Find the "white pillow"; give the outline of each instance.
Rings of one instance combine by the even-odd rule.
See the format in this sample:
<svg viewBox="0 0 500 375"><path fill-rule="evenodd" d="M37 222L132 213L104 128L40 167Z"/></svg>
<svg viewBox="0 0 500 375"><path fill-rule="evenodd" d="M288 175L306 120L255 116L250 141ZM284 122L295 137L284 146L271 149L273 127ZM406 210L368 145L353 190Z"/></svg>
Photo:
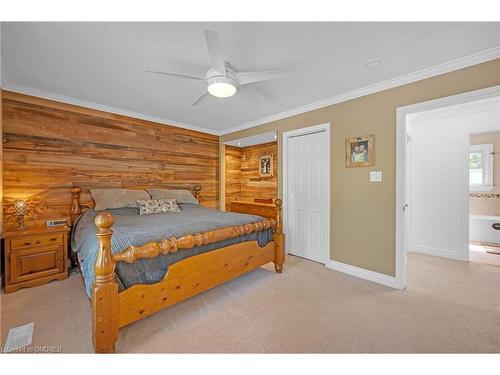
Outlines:
<svg viewBox="0 0 500 375"><path fill-rule="evenodd" d="M186 204L186 203L191 204L199 204L198 200L195 198L189 190L181 189L148 189L147 192L151 195L151 199L157 200L160 199L176 199L177 203Z"/></svg>
<svg viewBox="0 0 500 375"><path fill-rule="evenodd" d="M129 207L137 207L137 200L147 200L151 199L148 193L144 190L136 190L113 188L107 189L89 189L95 201L95 211L110 209Z"/></svg>

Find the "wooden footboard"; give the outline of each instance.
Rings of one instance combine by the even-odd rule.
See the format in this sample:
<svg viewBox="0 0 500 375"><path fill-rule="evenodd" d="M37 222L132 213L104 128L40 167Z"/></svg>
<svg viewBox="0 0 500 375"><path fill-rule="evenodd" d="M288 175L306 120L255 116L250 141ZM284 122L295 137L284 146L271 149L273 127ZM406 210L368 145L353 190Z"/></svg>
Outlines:
<svg viewBox="0 0 500 375"><path fill-rule="evenodd" d="M95 264L95 280L93 286L92 304L93 316L93 343L95 352L113 352L118 335L118 329L167 307L248 272L270 262L274 262L276 272L281 273L284 261L284 236L282 232L281 209L281 200L277 199L278 214L276 219L266 219L250 224L238 225L206 232L187 235L180 238L165 239L159 242L151 242L137 247L131 246L119 253L112 254L111 249L112 226L114 219L111 213L103 212L96 215L95 221L99 246ZM122 261L132 263L141 258L150 258L165 254L221 241L269 228L274 230L273 241L261 248L256 241L249 241L229 246L187 258L170 266L166 275L160 282L150 285L135 285L119 293L115 272L116 262Z"/></svg>
<svg viewBox="0 0 500 375"><path fill-rule="evenodd" d="M119 294L118 326L122 327L174 304L241 275L275 260L275 242L270 242L264 247L260 248L255 240L238 244L212 251L188 258L176 263L169 267L168 273L161 282L151 285L136 285L129 288Z"/></svg>

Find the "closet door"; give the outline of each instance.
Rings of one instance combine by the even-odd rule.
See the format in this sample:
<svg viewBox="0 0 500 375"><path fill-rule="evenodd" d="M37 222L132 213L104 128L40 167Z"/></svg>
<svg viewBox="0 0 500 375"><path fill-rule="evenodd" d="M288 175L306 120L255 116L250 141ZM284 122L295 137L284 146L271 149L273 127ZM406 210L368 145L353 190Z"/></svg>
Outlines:
<svg viewBox="0 0 500 375"><path fill-rule="evenodd" d="M286 235L289 239L288 244L288 253L319 262L325 263L327 251L326 246L326 236L328 235L327 220L328 209L326 196L327 192L326 185L327 168L326 131L322 131L314 133L301 135L288 138L287 188L288 216L288 227Z"/></svg>

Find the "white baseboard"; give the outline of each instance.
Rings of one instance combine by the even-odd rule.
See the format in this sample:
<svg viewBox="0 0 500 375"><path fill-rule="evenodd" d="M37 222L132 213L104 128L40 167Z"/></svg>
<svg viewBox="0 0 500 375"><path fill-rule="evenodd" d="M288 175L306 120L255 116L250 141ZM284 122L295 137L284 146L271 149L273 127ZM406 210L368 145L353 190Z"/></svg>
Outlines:
<svg viewBox="0 0 500 375"><path fill-rule="evenodd" d="M428 246L416 245L412 245L408 251L409 252L421 253L423 254L440 257L452 259L457 260L466 260L462 254L454 252L447 250L429 247Z"/></svg>
<svg viewBox="0 0 500 375"><path fill-rule="evenodd" d="M363 279L380 284L397 289L403 289L397 281L395 277L361 268L344 263L332 260L328 260L326 264L325 264L328 268L344 273Z"/></svg>

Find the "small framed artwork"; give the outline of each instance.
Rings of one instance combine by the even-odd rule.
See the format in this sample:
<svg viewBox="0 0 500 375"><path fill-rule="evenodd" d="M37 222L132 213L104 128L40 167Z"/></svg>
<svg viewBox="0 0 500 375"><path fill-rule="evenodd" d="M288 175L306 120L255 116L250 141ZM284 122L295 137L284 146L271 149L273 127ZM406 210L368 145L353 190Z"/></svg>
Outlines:
<svg viewBox="0 0 500 375"><path fill-rule="evenodd" d="M362 167L371 166L375 164L375 135L366 135L368 136L363 136L351 138L345 140L345 164L347 168L358 167Z"/></svg>
<svg viewBox="0 0 500 375"><path fill-rule="evenodd" d="M259 175L262 177L272 177L273 175L273 156L271 155L261 155L259 159Z"/></svg>

